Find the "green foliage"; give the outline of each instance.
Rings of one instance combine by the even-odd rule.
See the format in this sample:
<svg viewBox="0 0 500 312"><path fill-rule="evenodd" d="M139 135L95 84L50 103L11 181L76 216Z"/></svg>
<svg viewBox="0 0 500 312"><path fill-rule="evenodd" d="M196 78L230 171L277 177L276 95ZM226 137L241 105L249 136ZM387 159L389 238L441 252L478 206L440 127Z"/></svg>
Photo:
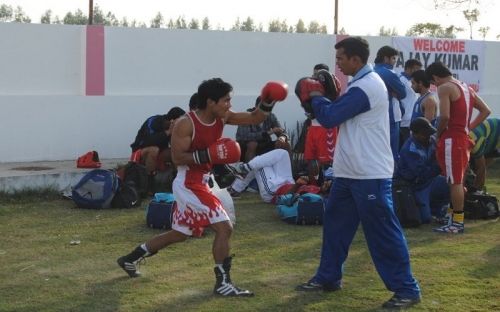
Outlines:
<svg viewBox="0 0 500 312"><path fill-rule="evenodd" d="M304 21L301 19L299 19L295 27L296 34L297 33L306 33L307 31L307 27L305 25Z"/></svg>
<svg viewBox="0 0 500 312"><path fill-rule="evenodd" d="M490 29L490 27L481 27L478 29L479 33L481 33L483 40L484 40L486 36Z"/></svg>
<svg viewBox="0 0 500 312"><path fill-rule="evenodd" d="M448 27L443 27L442 25L435 23L418 23L414 25L407 31L406 36L426 37L445 38L456 38L456 33L464 30L462 28L451 25Z"/></svg>
<svg viewBox="0 0 500 312"><path fill-rule="evenodd" d="M208 17L205 17L202 22L202 30L210 30L211 28L210 24L209 19Z"/></svg>
<svg viewBox="0 0 500 312"><path fill-rule="evenodd" d="M26 14L23 10L22 7L18 6L14 9L10 5L2 4L0 7L0 22L8 22L27 23L31 23L31 20Z"/></svg>
<svg viewBox="0 0 500 312"><path fill-rule="evenodd" d="M76 25L84 25L88 24L88 17L79 9L77 9L74 13L70 12L67 13L63 19L63 24Z"/></svg>
<svg viewBox="0 0 500 312"><path fill-rule="evenodd" d="M164 23L164 19L162 14L159 11L156 16L151 20L150 27L153 28L161 28Z"/></svg>
<svg viewBox="0 0 500 312"><path fill-rule="evenodd" d="M40 23L45 24L51 24L52 18L52 12L49 8L49 10L45 11L45 13L41 16Z"/></svg>
<svg viewBox="0 0 500 312"><path fill-rule="evenodd" d="M480 14L479 10L477 9L473 9L471 10L464 10L463 12L464 16L467 21L469 25L470 33L470 39L473 39L473 24L478 21L478 17Z"/></svg>
<svg viewBox="0 0 500 312"><path fill-rule="evenodd" d="M13 20L13 11L12 6L4 4L3 3L0 7L0 22L9 22Z"/></svg>
<svg viewBox="0 0 500 312"><path fill-rule="evenodd" d="M387 29L383 26L382 26L379 31L379 36L398 36L398 33L395 27L391 28L393 29L387 28Z"/></svg>
<svg viewBox="0 0 500 312"><path fill-rule="evenodd" d="M190 22L188 26L189 29L200 29L200 24L198 20L193 18Z"/></svg>

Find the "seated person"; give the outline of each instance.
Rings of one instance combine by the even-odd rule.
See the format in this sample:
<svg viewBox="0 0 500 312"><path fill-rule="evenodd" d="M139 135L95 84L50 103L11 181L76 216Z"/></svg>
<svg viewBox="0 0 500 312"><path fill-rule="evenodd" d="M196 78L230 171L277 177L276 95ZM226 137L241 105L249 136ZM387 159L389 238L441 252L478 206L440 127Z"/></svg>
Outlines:
<svg viewBox="0 0 500 312"><path fill-rule="evenodd" d="M307 177L300 177L295 183L292 173L290 155L285 149L276 149L266 153L255 157L247 163L242 162L233 164L226 165L226 167L231 173L237 177L233 183L228 189L229 193L232 190L239 192L243 191L246 187L247 178L251 179L255 178L258 185L260 195L263 201L269 203L275 203L276 197L289 193L318 193L321 191L320 187L313 185L308 185Z"/></svg>
<svg viewBox="0 0 500 312"><path fill-rule="evenodd" d="M257 155L260 155L274 149L276 141L272 141L272 134L277 137L286 136L286 142L288 142L288 138L284 130L281 126L275 115L271 112L262 124L254 125L242 125L238 126L236 134L236 141L240 144L242 157L241 161L249 161ZM260 102L260 96L256 98L255 107L248 109L249 112L254 111Z"/></svg>
<svg viewBox="0 0 500 312"><path fill-rule="evenodd" d="M416 201L420 208L422 223L430 223L433 214L437 219L442 219L446 213L445 209L449 206L450 200L449 188L445 177L440 175L440 168L435 157L435 145L431 136L437 131L425 117L418 117L410 123L411 137L405 142L401 150L396 173L396 179L401 179L410 184L414 192Z"/></svg>
<svg viewBox="0 0 500 312"><path fill-rule="evenodd" d="M474 146L470 154L472 163L473 170L476 175L473 185L473 189L468 191L482 191L484 187L486 178L486 168L493 163L496 158L500 157L500 119L496 118L488 118L469 133L470 138L474 141Z"/></svg>
<svg viewBox="0 0 500 312"><path fill-rule="evenodd" d="M142 125L137 134L134 142L130 145L133 153L133 158L146 166L147 172L151 183L157 170L163 170L167 169L166 164L171 164L170 137L174 124L177 119L185 114L184 110L178 107L174 107L165 115L155 115L148 118Z"/></svg>

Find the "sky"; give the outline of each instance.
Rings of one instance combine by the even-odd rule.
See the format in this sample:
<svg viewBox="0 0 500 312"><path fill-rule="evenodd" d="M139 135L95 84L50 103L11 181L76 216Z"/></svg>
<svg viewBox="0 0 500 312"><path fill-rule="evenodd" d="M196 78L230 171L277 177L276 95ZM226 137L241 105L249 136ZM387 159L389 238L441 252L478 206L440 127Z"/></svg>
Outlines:
<svg viewBox="0 0 500 312"><path fill-rule="evenodd" d="M159 11L167 21L182 16L188 21L192 18L200 20L208 16L212 28L219 28L230 29L238 17L243 20L250 16L256 24L262 23L266 31L269 21L276 19L287 21L288 25L295 25L300 18L307 24L313 20L326 25L329 33L333 33L334 23L334 6L335 0L311 0L303 1L281 0L144 0L137 1L124 0L94 0L94 5L98 5L104 13L111 11L119 20L125 16L130 21L135 20L146 23L149 27L150 22ZM428 22L437 23L447 27L451 25L464 28L466 30L457 34L457 38L469 39L469 26L461 12L469 7L441 9L435 10L433 0L338 0L339 8L338 21L339 29L344 28L349 35L378 35L380 28L391 29L395 28L399 35L404 35L411 26L417 23L424 23ZM0 4L6 4L15 7L20 6L31 19L33 23L39 23L41 15L47 10L51 8L53 17L57 15L61 20L67 12L75 12L78 8L88 15L88 0L0 0ZM477 30L480 27L490 27L486 40L500 40L500 24L497 19L500 14L500 0L480 0L480 4L470 9L478 8L480 13L478 20L473 27L473 37L478 40L483 38Z"/></svg>

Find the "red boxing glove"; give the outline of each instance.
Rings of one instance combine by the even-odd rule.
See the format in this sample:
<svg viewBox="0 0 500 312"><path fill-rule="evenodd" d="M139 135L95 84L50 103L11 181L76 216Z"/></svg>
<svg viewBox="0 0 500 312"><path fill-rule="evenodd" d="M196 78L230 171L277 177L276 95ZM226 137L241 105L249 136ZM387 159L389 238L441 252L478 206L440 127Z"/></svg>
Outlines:
<svg viewBox="0 0 500 312"><path fill-rule="evenodd" d="M295 92L301 103L309 102L312 98L311 93L314 92L319 92L319 95L322 96L325 94L325 90L322 84L316 79L308 77L300 79L297 83L295 88Z"/></svg>
<svg viewBox="0 0 500 312"><path fill-rule="evenodd" d="M240 161L241 152L239 144L235 141L231 139L227 138L221 138L204 150L198 150L193 153L193 157L196 164L210 163L215 164L223 164L234 163Z"/></svg>
<svg viewBox="0 0 500 312"><path fill-rule="evenodd" d="M266 113L271 113L272 109L277 101L283 101L287 97L288 91L288 86L286 83L278 81L271 81L266 83L264 87L262 88L260 98L261 96L261 101L259 104L259 109Z"/></svg>

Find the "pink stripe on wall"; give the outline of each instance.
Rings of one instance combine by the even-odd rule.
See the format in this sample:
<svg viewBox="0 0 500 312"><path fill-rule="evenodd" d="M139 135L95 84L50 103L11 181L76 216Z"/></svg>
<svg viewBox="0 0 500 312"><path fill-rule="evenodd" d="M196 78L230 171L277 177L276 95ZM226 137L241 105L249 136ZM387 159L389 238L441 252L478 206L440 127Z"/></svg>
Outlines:
<svg viewBox="0 0 500 312"><path fill-rule="evenodd" d="M100 25L88 25L86 28L86 95L95 96L103 96L105 93L105 87L104 56L104 26Z"/></svg>
<svg viewBox="0 0 500 312"><path fill-rule="evenodd" d="M335 67L335 74L339 80L341 84L342 93L344 93L347 87L348 81L348 77L342 73L338 67L336 65ZM348 35L336 35L336 42L342 41L344 39L348 37ZM334 54L334 62L332 63L336 64L335 53Z"/></svg>

